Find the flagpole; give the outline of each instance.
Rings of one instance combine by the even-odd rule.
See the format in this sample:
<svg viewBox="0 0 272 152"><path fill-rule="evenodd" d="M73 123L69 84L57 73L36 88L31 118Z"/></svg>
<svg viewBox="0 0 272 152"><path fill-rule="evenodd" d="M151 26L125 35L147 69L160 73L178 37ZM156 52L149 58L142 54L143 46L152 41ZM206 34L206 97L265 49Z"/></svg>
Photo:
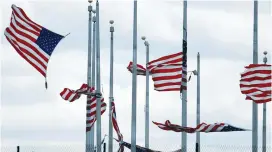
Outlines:
<svg viewBox="0 0 272 152"><path fill-rule="evenodd" d="M257 104L258 103L252 102L252 152L257 152L258 148L258 108ZM256 0L254 0L254 21L253 44L253 64L258 64L258 1Z"/></svg>
<svg viewBox="0 0 272 152"><path fill-rule="evenodd" d="M112 152L113 150L113 134L112 117L112 107L111 109L112 105L111 105L113 101L114 96L113 98L113 62L114 58L113 49L113 37L114 29L113 25L114 21L112 19L110 22L111 25L110 30L111 35L110 38L110 87L109 104L109 128L108 145L108 152Z"/></svg>
<svg viewBox="0 0 272 152"><path fill-rule="evenodd" d="M182 90L182 126L187 127L187 88ZM183 41L186 41L187 44L187 0L184 0L183 3L184 7L183 8ZM182 132L181 146L182 152L187 152L187 134L186 132ZM185 83L184 81L183 84L183 85L187 87L187 78L186 79ZM184 76L187 77L187 76L187 74ZM184 43L183 44L184 46Z"/></svg>
<svg viewBox="0 0 272 152"><path fill-rule="evenodd" d="M92 68L91 70L92 64L92 50L91 46L92 40L92 4L91 6L92 2L91 0L88 1L90 5L88 6L89 16L88 29L89 33L88 34L88 60L87 77L87 83L90 87L92 79L91 76ZM87 132L86 133L86 152L91 152L91 132L89 131ZM88 99L87 99L86 104L87 106L87 103ZM87 116L86 118L88 119Z"/></svg>
<svg viewBox="0 0 272 152"><path fill-rule="evenodd" d="M96 24L96 36L97 42L96 40L97 58L97 63L96 68L97 74L96 72L97 78L97 83L96 90L99 95L101 93L100 88L101 87L100 80L100 29L99 25L100 19L99 5L99 1L97 0L96 5L96 15L97 19ZM97 144L97 152L101 152L101 98L97 97L96 104L96 115L97 121L96 119L97 127L97 136L96 140Z"/></svg>
<svg viewBox="0 0 272 152"><path fill-rule="evenodd" d="M137 77L136 73L137 68L136 64L137 66L137 0L134 0L134 5L133 22L133 66L132 83L132 117L131 122L132 120L131 129L131 150L132 152L136 152L136 112L137 106L136 108L137 86Z"/></svg>
<svg viewBox="0 0 272 152"><path fill-rule="evenodd" d="M262 152L266 152L266 111L267 113L266 108L266 103L264 103L263 106L263 134L262 138L263 142L262 145L263 143L262 148ZM267 51L264 51L265 58L264 56L263 61L265 65L267 63L267 59L266 54L267 56Z"/></svg>
<svg viewBox="0 0 272 152"><path fill-rule="evenodd" d="M96 78L95 76L96 72L95 70L96 62L95 57L96 59L96 46L95 48L96 42L96 20L95 11L93 10L94 15L93 18L93 46L92 61L92 84L91 86L95 88L96 88L95 85ZM91 144L90 142L91 146L91 152L94 152L94 135L95 125L93 125L91 129L91 142L90 140Z"/></svg>
<svg viewBox="0 0 272 152"><path fill-rule="evenodd" d="M198 51L197 58L197 119L196 124L197 124L196 126L200 124L200 55ZM196 135L196 152L200 152L200 132L197 132Z"/></svg>
<svg viewBox="0 0 272 152"><path fill-rule="evenodd" d="M146 42L146 37L144 36L143 35L142 40L144 40L144 44L146 47L146 98L145 115L145 148L149 148L149 71L147 67L149 60L149 44L147 40Z"/></svg>

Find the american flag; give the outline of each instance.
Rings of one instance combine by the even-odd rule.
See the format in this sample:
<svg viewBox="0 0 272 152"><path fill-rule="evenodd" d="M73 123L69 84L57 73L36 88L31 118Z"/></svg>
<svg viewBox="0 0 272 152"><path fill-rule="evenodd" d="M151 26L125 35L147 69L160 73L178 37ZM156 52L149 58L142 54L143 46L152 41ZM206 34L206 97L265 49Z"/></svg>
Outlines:
<svg viewBox="0 0 272 152"><path fill-rule="evenodd" d="M183 40L183 53L182 62L183 60L182 65L182 70L183 68L182 73L182 77L180 89L180 93L182 93L183 90L187 90L187 41Z"/></svg>
<svg viewBox="0 0 272 152"><path fill-rule="evenodd" d="M146 70L142 65L138 64L137 65L137 73L135 74L140 75L141 75L145 76L146 74ZM130 62L127 68L129 72L130 71L132 74L133 72L133 62Z"/></svg>
<svg viewBox="0 0 272 152"><path fill-rule="evenodd" d="M172 54L165 56L159 58L151 61L148 64L148 69L150 72L152 76L152 80L154 81L154 89L157 91L180 91L182 72L182 65L181 67L183 54L184 53L180 52L178 53Z"/></svg>
<svg viewBox="0 0 272 152"><path fill-rule="evenodd" d="M86 126L86 132L90 131L92 127L96 120L96 97L94 96L89 95L95 93L95 89L94 88L87 85L88 84L84 84L77 90L72 90L68 88L64 88L60 95L63 99L68 101L71 102L75 101L75 100L79 99L82 94L87 95L87 109L86 117L87 115ZM101 116L106 110L106 104L103 97L101 97Z"/></svg>
<svg viewBox="0 0 272 152"><path fill-rule="evenodd" d="M10 26L6 28L4 34L9 42L21 57L23 58L30 64L40 73L46 78L47 68L48 63L51 56L55 48L60 41L64 36L58 34L51 31L32 21L26 14L23 9L13 4L11 8L12 8L12 13L10 22ZM47 87L47 81L46 83L46 89Z"/></svg>
<svg viewBox="0 0 272 152"><path fill-rule="evenodd" d="M257 103L261 103L270 102L271 100L271 95L272 81L271 77L272 74L271 65L263 64L251 64L247 66L246 65L246 70L242 73L241 74L240 87L242 94L245 94L246 96L246 100L252 100Z"/></svg>
<svg viewBox="0 0 272 152"><path fill-rule="evenodd" d="M111 104L111 112L112 124L117 134L119 142L120 141L124 140L123 139L123 136L120 131L117 121L117 119L115 105L114 100Z"/></svg>
<svg viewBox="0 0 272 152"><path fill-rule="evenodd" d="M197 126L196 128L188 127L184 127L177 125L173 124L172 125L168 119L164 124L155 122L152 122L160 128L160 129L169 131L182 132L190 133L201 132L209 133L212 132L224 132L241 131L249 131L249 130L236 127L226 123L218 123L210 124L202 123L198 125Z"/></svg>

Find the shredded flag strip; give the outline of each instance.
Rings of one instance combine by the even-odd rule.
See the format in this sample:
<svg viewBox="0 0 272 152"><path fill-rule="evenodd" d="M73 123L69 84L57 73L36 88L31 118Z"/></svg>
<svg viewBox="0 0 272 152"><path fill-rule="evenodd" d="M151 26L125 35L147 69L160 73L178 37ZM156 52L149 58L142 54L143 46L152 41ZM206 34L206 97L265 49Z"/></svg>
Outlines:
<svg viewBox="0 0 272 152"><path fill-rule="evenodd" d="M95 94L95 90L94 88L89 86L86 84L82 84L82 86L77 90L72 90L68 88L64 88L60 95L63 99L69 101L69 102L73 102L78 99L79 99L82 94L87 95L87 110L86 117L87 115L86 126L86 132L90 131L92 127L96 120L96 102L97 97L93 95L89 95L91 94ZM103 97L101 97L101 116L106 110L106 104Z"/></svg>
<svg viewBox="0 0 272 152"><path fill-rule="evenodd" d="M40 73L46 78L47 68L48 63L51 56L55 48L60 41L64 36L58 34L51 31L32 21L26 14L23 9L12 4L12 13L10 22L10 26L6 28L4 34L6 38L13 47L22 58L23 58L30 64ZM46 83L46 89L47 87L47 81Z"/></svg>
<svg viewBox="0 0 272 152"><path fill-rule="evenodd" d="M114 128L117 134L118 138L119 141L123 141L123 136L120 131L119 126L117 122L117 119L115 105L114 100L112 103L111 101L111 116L113 128ZM124 147L122 146L121 145L118 151L123 151Z"/></svg>
<svg viewBox="0 0 272 152"><path fill-rule="evenodd" d="M210 124L202 123L198 125L197 126L196 128L188 127L183 127L175 124L171 124L169 120L167 120L164 124L156 122L153 121L153 123L159 127L160 129L168 131L181 132L191 133L200 132L210 133L211 132L224 132L241 131L250 131L247 129L239 128L226 123L218 123Z"/></svg>
<svg viewBox="0 0 272 152"><path fill-rule="evenodd" d="M270 102L271 100L272 76L272 74L271 65L263 64L251 64L247 66L246 66L244 71L241 75L240 83L240 87L242 94L246 95L246 100L252 100L256 103L263 103Z"/></svg>

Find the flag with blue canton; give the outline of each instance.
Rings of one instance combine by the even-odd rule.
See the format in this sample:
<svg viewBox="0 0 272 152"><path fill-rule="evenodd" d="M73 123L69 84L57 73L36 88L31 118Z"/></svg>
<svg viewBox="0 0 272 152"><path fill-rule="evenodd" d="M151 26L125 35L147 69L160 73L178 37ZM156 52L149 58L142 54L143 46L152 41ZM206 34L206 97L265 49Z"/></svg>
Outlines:
<svg viewBox="0 0 272 152"><path fill-rule="evenodd" d="M13 4L11 8L12 8L12 13L9 27L7 27L4 34L9 42L21 57L23 58L31 65L40 73L45 77L45 87L47 88L46 76L48 63L51 56L54 50L60 41L64 36L53 32L34 22L27 16L23 9Z"/></svg>

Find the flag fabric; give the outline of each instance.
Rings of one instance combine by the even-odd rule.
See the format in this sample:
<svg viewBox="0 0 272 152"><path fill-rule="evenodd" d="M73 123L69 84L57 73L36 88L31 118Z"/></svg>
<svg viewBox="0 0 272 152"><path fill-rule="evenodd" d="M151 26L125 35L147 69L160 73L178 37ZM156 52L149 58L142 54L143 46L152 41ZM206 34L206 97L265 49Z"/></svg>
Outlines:
<svg viewBox="0 0 272 152"><path fill-rule="evenodd" d="M114 99L112 103L111 101L111 116L113 128L114 128L116 132L118 137L118 141L123 141L123 136L120 131L119 126L117 122L117 119L115 106ZM124 150L124 148L121 144L118 151L119 152L125 151Z"/></svg>
<svg viewBox="0 0 272 152"><path fill-rule="evenodd" d="M168 130L176 132L182 132L193 133L194 131L194 129L193 128L183 127L179 126L181 125L171 124L172 123L168 120L166 120L164 124L156 122L153 121L153 123L159 127L160 129L170 131Z"/></svg>
<svg viewBox="0 0 272 152"><path fill-rule="evenodd" d="M64 36L57 34L34 22L27 16L23 9L13 4L11 8L12 8L12 13L10 22L10 26L6 28L4 34L6 38L13 47L22 58L23 58L31 65L40 73L46 78L47 68L49 60L55 48L60 41ZM47 89L47 82L46 87Z"/></svg>
<svg viewBox="0 0 272 152"><path fill-rule="evenodd" d="M182 93L183 90L187 90L187 41L183 40L183 49L182 54L183 52L182 61L182 70L183 68L182 73L182 77L180 89L180 93Z"/></svg>
<svg viewBox="0 0 272 152"><path fill-rule="evenodd" d="M240 86L241 92L246 95L246 100L252 100L256 103L263 103L270 102L271 100L272 76L272 74L271 65L263 64L251 64L245 67L245 71L241 73Z"/></svg>
<svg viewBox="0 0 272 152"><path fill-rule="evenodd" d="M146 74L146 70L142 65L138 64L137 65L137 73L135 74L140 75L141 75L145 76ZM130 62L127 68L129 72L130 71L132 74L133 72L133 62Z"/></svg>
<svg viewBox="0 0 272 152"><path fill-rule="evenodd" d="M82 86L77 90L72 90L68 88L64 88L60 95L63 99L69 101L69 102L73 102L78 99L79 99L82 94L87 95L87 105L86 109L87 113L86 114L87 118L86 123L86 132L90 131L92 127L96 120L96 96L92 96L89 94L93 94L95 93L95 89L94 88L89 86L86 84L82 84ZM106 104L103 97L102 96L100 101L101 103L101 116L106 110Z"/></svg>
<svg viewBox="0 0 272 152"><path fill-rule="evenodd" d="M218 123L210 124L202 123L198 125L197 126L196 128L188 127L184 127L177 125L173 124L172 125L168 119L164 124L155 122L154 121L152 122L160 128L160 129L169 131L180 132L192 133L199 132L203 132L207 133L214 132L224 132L241 131L249 131L249 130L241 128L236 127L226 123Z"/></svg>
<svg viewBox="0 0 272 152"><path fill-rule="evenodd" d="M146 148L136 145L136 152L159 152L161 151L157 151ZM120 145L124 146L129 149L131 149L131 144L124 141L121 141Z"/></svg>
<svg viewBox="0 0 272 152"><path fill-rule="evenodd" d="M148 65L147 69L152 77L152 79L154 83L154 90L159 91L180 91L181 86L182 72L182 60L183 54L184 53L180 52L178 53L170 54L151 61L146 65ZM146 75L146 69L141 65L137 64L137 75ZM133 70L132 72L133 67L133 64L134 63L130 62L128 67L127 68L132 74Z"/></svg>
<svg viewBox="0 0 272 152"><path fill-rule="evenodd" d="M136 152L161 152L163 151L158 151L147 148L146 148L136 145ZM123 140L120 144L124 146L129 149L131 149L131 144L127 142L124 141ZM172 151L170 152L181 152L181 149L178 150ZM117 151L120 152L124 152L122 151Z"/></svg>
<svg viewBox="0 0 272 152"><path fill-rule="evenodd" d="M148 69L150 72L152 76L152 79L154 83L154 90L159 91L180 91L182 72L182 65L181 67L183 54L182 52L178 52L180 53L176 53L161 57L157 59L153 60L148 63Z"/></svg>

